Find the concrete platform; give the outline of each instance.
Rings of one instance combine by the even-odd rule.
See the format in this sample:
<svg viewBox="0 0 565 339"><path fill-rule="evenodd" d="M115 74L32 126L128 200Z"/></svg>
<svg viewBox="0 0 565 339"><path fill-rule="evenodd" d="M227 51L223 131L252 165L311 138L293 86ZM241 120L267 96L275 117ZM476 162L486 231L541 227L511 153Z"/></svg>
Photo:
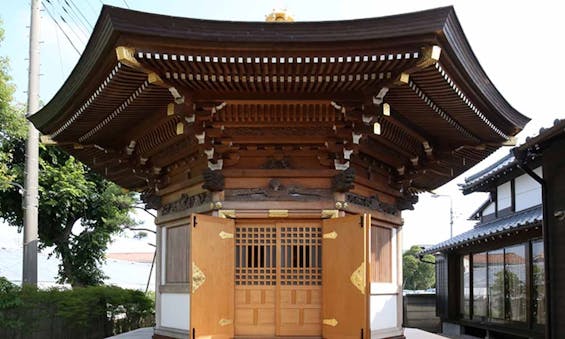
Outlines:
<svg viewBox="0 0 565 339"><path fill-rule="evenodd" d="M404 330L404 334L406 338L407 339L445 339L446 337L436 334L413 328L405 328Z"/></svg>
<svg viewBox="0 0 565 339"><path fill-rule="evenodd" d="M141 328L114 336L106 338L107 339L151 339L153 335L153 327L148 327L144 328Z"/></svg>
<svg viewBox="0 0 565 339"><path fill-rule="evenodd" d="M105 339L151 339L153 334L153 327L148 327L146 328L141 328L136 330L110 337ZM439 335L423 331L423 330L411 328L405 328L404 332L406 339L443 339L448 338L440 335Z"/></svg>

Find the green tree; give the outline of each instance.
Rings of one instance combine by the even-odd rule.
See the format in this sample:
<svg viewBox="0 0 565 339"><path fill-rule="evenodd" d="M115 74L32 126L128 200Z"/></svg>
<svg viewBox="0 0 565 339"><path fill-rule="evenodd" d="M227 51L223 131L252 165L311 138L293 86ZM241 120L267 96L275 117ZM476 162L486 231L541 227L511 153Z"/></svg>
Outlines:
<svg viewBox="0 0 565 339"><path fill-rule="evenodd" d="M104 255L112 236L120 232L123 226L135 225L129 214L137 198L131 193L124 192L120 187L106 180L86 166L79 162L59 148L40 146L39 196L39 228L40 248L53 247L53 253L62 260L59 269L59 282L77 286L96 285L102 283L104 276L99 266L104 262ZM12 183L22 183L25 158L26 121L22 109L17 109L12 102L14 87L10 82L8 62L7 58L0 58L0 124L2 128L0 132L0 218L12 226L23 227L22 195ZM3 32L0 21L0 44L2 43Z"/></svg>
<svg viewBox="0 0 565 339"><path fill-rule="evenodd" d="M404 285L404 289L409 290L424 290L435 286L435 266L430 263L435 263L435 256L428 254L423 256L423 261L418 258L422 249L418 246L413 246L403 254L403 265Z"/></svg>
<svg viewBox="0 0 565 339"><path fill-rule="evenodd" d="M18 115L21 115L21 107L15 107L12 105L13 95L15 91L15 87L11 82L11 78L9 75L9 61L7 57L0 56L0 127L0 163L0 190L4 190L11 186L11 182L15 181L15 176L8 166L14 156L14 150L7 147L1 147L6 143L9 145L13 143L15 138L18 139L24 138L26 133L24 119L17 119ZM2 27L2 21L0 18L0 47L4 39L4 31Z"/></svg>

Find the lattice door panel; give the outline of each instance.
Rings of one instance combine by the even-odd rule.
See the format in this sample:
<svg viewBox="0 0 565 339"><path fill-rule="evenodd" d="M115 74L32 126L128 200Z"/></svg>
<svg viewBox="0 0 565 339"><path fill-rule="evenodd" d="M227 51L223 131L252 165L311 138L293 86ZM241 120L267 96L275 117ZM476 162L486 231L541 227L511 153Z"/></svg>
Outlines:
<svg viewBox="0 0 565 339"><path fill-rule="evenodd" d="M280 284L283 286L287 285L298 286L321 286L321 226L316 224L308 225L301 225L284 225L279 228L279 239L281 256L280 263Z"/></svg>
<svg viewBox="0 0 565 339"><path fill-rule="evenodd" d="M278 225L278 239L280 251L279 270L279 286L277 286L278 305L277 320L277 335L284 336L291 335L314 336L321 334L321 308L322 252L321 248L322 242L321 224L317 223L294 222L292 223L282 223Z"/></svg>
<svg viewBox="0 0 565 339"><path fill-rule="evenodd" d="M276 225L243 225L236 228L235 279L236 286L255 285L261 285L272 286L276 285Z"/></svg>
<svg viewBox="0 0 565 339"><path fill-rule="evenodd" d="M235 335L252 335L271 336L275 334L275 323L276 263L277 256L276 235L276 224L241 224L236 227L235 248Z"/></svg>
<svg viewBox="0 0 565 339"><path fill-rule="evenodd" d="M314 222L257 222L241 223L236 226L235 247L235 313L236 335L286 336L290 335L313 336L321 335L321 327L322 235L321 224Z"/></svg>

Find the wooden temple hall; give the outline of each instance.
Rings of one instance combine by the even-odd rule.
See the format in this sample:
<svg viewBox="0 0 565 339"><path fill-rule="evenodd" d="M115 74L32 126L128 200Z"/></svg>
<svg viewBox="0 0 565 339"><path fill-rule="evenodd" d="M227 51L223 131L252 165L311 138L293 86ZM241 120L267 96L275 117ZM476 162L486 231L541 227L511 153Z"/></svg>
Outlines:
<svg viewBox="0 0 565 339"><path fill-rule="evenodd" d="M432 190L462 173L503 145L510 145L529 119L514 110L491 83L472 52L452 7L380 18L319 22L226 22L164 16L104 6L82 58L60 90L44 108L30 118L45 137L123 188L139 192L148 206L157 210L158 251L155 337L223 338L295 336L333 339L402 337L402 209L412 209L419 192Z"/></svg>

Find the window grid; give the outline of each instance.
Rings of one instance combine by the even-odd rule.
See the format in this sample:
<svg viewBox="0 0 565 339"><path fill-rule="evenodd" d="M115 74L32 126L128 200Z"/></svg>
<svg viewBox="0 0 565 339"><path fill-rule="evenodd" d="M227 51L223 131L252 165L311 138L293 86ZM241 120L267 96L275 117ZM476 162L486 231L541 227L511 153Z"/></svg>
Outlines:
<svg viewBox="0 0 565 339"><path fill-rule="evenodd" d="M281 285L321 285L322 277L321 264L321 247L322 243L321 238L321 226L295 227L280 227L281 264L280 273L280 281Z"/></svg>
<svg viewBox="0 0 565 339"><path fill-rule="evenodd" d="M250 226L236 227L235 248L235 285L276 285L276 227L273 225L261 225L259 226Z"/></svg>

